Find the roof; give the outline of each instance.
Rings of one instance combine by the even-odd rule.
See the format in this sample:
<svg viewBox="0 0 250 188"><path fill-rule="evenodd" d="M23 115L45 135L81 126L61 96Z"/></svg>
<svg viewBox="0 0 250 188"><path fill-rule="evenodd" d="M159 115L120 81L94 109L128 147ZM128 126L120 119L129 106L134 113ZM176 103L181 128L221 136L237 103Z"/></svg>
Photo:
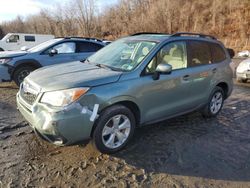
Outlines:
<svg viewBox="0 0 250 188"><path fill-rule="evenodd" d="M195 38L206 39L213 40L217 40L214 36L198 33L182 32L174 33L174 34L156 33L142 32L144 33L137 33L130 36L129 39L140 40L150 41L161 42L166 40L170 38L175 38L182 37L186 39Z"/></svg>
<svg viewBox="0 0 250 188"><path fill-rule="evenodd" d="M169 38L172 35L164 34L141 34L139 35L133 35L129 37L129 39L136 40L152 41L157 42L161 42Z"/></svg>

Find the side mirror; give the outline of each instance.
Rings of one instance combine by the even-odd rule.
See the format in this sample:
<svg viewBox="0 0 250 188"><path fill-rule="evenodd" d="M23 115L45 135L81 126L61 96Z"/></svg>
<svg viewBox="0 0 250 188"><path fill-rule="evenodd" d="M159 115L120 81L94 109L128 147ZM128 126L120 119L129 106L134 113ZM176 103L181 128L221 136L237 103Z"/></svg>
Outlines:
<svg viewBox="0 0 250 188"><path fill-rule="evenodd" d="M172 66L169 64L164 64L163 63L159 64L156 68L156 70L153 76L153 77L154 80L158 80L161 73L162 74L170 74L172 71Z"/></svg>
<svg viewBox="0 0 250 188"><path fill-rule="evenodd" d="M28 47L27 46L23 46L22 48L21 46L21 51L27 51L28 49Z"/></svg>
<svg viewBox="0 0 250 188"><path fill-rule="evenodd" d="M50 57L51 56L55 56L54 55L58 54L58 51L55 49L51 49L49 52Z"/></svg>
<svg viewBox="0 0 250 188"><path fill-rule="evenodd" d="M6 39L6 42L9 43L10 41L10 39Z"/></svg>
<svg viewBox="0 0 250 188"><path fill-rule="evenodd" d="M231 59L235 56L235 53L233 49L229 48L227 48L227 50L229 54Z"/></svg>

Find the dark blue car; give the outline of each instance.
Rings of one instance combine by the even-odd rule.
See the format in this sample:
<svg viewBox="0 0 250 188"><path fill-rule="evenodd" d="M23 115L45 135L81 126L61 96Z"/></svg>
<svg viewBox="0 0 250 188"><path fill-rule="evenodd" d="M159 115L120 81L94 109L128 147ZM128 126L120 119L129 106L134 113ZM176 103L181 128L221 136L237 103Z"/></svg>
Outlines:
<svg viewBox="0 0 250 188"><path fill-rule="evenodd" d="M91 38L67 37L69 38L58 38L50 40L32 48L26 51L10 51L0 52L0 82L10 81L14 80L18 87L20 84L27 75L34 70L44 66L70 62L75 61L84 60L91 55L103 47L108 43L99 39Z"/></svg>

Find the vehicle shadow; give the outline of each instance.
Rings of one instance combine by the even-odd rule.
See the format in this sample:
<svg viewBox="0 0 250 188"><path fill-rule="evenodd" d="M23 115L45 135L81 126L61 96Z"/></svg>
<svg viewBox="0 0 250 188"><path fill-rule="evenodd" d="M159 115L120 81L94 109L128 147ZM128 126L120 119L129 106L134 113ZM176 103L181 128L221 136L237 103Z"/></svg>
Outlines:
<svg viewBox="0 0 250 188"><path fill-rule="evenodd" d="M249 112L250 100L242 100L240 101L235 101L229 104L225 105L223 109L217 118L204 119L199 112L186 115L156 124L137 129L134 138L126 148L113 156L126 160L125 161L129 164L143 169L147 172L160 173L197 177L221 180L244 181L250 181L250 116Z"/></svg>
<svg viewBox="0 0 250 188"><path fill-rule="evenodd" d="M17 90L18 88L18 86L13 82L4 82L0 83L0 89L10 89Z"/></svg>

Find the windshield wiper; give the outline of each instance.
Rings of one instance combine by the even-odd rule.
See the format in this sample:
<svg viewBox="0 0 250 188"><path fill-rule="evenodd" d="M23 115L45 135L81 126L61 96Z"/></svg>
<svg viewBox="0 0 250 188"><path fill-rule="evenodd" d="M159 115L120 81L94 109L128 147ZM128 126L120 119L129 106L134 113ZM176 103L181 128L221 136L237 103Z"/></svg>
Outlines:
<svg viewBox="0 0 250 188"><path fill-rule="evenodd" d="M102 68L106 68L110 69L111 68L106 65L102 64L95 64L96 66Z"/></svg>
<svg viewBox="0 0 250 188"><path fill-rule="evenodd" d="M97 64L95 65L101 68L107 68L111 70L116 71L122 72L124 70L122 69L110 66L103 64Z"/></svg>
<svg viewBox="0 0 250 188"><path fill-rule="evenodd" d="M83 59L79 61L83 63L88 62L88 63L91 62L87 59Z"/></svg>

